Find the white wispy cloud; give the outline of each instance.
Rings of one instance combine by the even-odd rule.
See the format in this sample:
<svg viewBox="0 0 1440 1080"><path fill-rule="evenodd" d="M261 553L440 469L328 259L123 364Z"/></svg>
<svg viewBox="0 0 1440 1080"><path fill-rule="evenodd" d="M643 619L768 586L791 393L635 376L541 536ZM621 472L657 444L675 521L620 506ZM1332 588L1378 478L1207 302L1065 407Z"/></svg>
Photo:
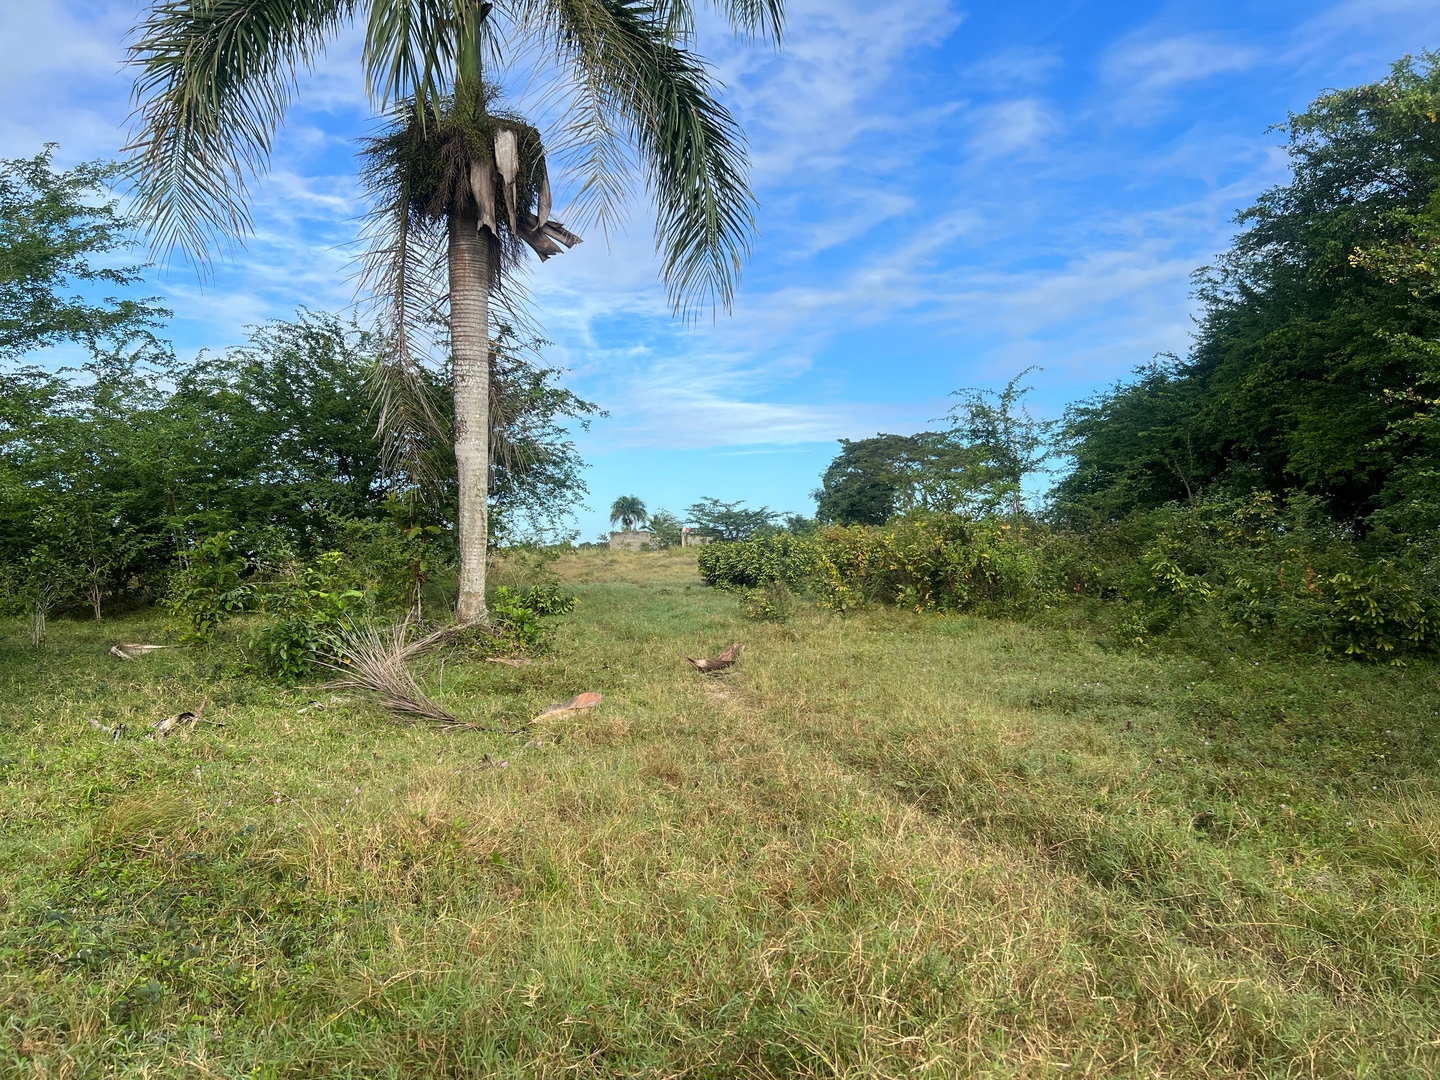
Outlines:
<svg viewBox="0 0 1440 1080"><path fill-rule="evenodd" d="M1024 98L978 107L971 113L974 130L969 143L972 155L978 162L988 162L994 159L1036 153L1044 149L1048 139L1060 131L1061 124L1045 104L1034 98Z"/></svg>

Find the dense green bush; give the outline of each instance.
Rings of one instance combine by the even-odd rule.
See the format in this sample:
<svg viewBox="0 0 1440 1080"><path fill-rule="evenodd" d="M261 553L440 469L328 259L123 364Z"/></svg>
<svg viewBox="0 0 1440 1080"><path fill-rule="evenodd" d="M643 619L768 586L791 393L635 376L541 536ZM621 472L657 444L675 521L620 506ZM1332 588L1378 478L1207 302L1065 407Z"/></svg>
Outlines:
<svg viewBox="0 0 1440 1080"><path fill-rule="evenodd" d="M262 672L282 682L291 683L313 676L321 665L323 642L347 621L363 611L374 608L374 596L355 586L356 570L342 552L324 552L311 563L292 566L276 580L264 584L259 591L262 610L271 618L252 633L249 643L251 659Z"/></svg>
<svg viewBox="0 0 1440 1080"><path fill-rule="evenodd" d="M165 606L170 612L181 617L189 626L182 638L186 643L204 643L210 641L219 626L237 612L242 611L253 598L253 588L242 580L247 568L247 559L234 548L235 533L219 532L201 541L190 550L172 575Z"/></svg>
<svg viewBox="0 0 1440 1080"><path fill-rule="evenodd" d="M715 543L700 550L699 563L703 579L712 586L751 591L775 584L810 592L833 609L845 611L867 602L891 603L921 611L982 611L994 614L1016 614L1032 608L1043 596L1037 548L1024 527L1001 522L972 523L952 514L902 519L882 528L864 526L832 527L802 538L782 532L747 541Z"/></svg>
<svg viewBox="0 0 1440 1080"><path fill-rule="evenodd" d="M897 519L888 525L829 528L803 538L780 532L744 542L715 543L701 550L698 563L706 583L738 592L751 618L782 618L789 590L805 591L836 611L866 603L886 603L922 611L1018 616L1077 602L1121 641L1143 647L1163 638L1210 644L1247 640L1293 652L1325 653L1391 663L1435 648L1440 641L1440 558L1418 545L1383 546L1380 538L1357 538L1330 521L1318 499L1298 493L1283 503L1264 491L1242 498L1221 498L1131 514L1120 522L1082 534L1014 522L968 520L951 514Z"/></svg>

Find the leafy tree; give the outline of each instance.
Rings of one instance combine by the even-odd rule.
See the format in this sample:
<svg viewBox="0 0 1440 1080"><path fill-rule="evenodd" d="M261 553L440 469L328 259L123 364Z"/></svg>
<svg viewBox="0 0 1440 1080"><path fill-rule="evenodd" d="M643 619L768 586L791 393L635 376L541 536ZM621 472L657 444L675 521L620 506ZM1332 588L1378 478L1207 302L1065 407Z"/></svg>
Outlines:
<svg viewBox="0 0 1440 1080"><path fill-rule="evenodd" d="M652 542L656 547L663 548L676 547L682 545L684 523L679 517L668 511L661 509L649 515L648 526L654 537Z"/></svg>
<svg viewBox="0 0 1440 1080"><path fill-rule="evenodd" d="M1104 520L1207 490L1240 495L1254 487L1278 497L1300 490L1322 499L1335 519L1369 530L1381 525L1400 535L1421 536L1440 526L1440 435L1435 420L1440 393L1440 300L1432 251L1440 228L1440 53L1397 62L1387 79L1325 94L1287 123L1292 176L1239 215L1244 228L1226 253L1196 277L1204 311L1194 347L1184 360L1141 370L1139 379L1073 409L1066 422L1075 469L1058 487L1056 505L1066 517Z"/></svg>
<svg viewBox="0 0 1440 1080"><path fill-rule="evenodd" d="M821 488L813 493L817 501L817 519L825 524L847 524L880 525L899 514L917 511L955 512L965 503L972 484L965 471L972 458L946 433L923 432L910 436L883 434L862 441L841 440L842 450L823 474Z"/></svg>
<svg viewBox="0 0 1440 1080"><path fill-rule="evenodd" d="M950 412L954 425L947 430L906 436L885 434L859 441L841 440L842 450L823 475L821 488L816 491L817 519L822 523L880 525L897 515L913 513L1020 514L1023 510L1023 482L1053 455L1053 422L1034 419L1022 403L1030 388L1019 385L1028 372L1022 372L998 392L974 389L955 392L963 401Z"/></svg>
<svg viewBox="0 0 1440 1080"><path fill-rule="evenodd" d="M47 589L45 611L83 599L97 618L115 596L152 596L169 575L170 564L208 536L232 532L248 558L283 563L343 546L359 527L393 522L406 536L411 590L453 551L435 535L448 522L411 498L414 485L395 490L384 475L366 383L382 347L376 335L326 314L301 311L295 318L254 327L246 344L186 363L147 368L133 357L101 358L77 372L54 373L31 367L0 374L0 560L11 605L34 613L28 582L58 581L64 588ZM561 419L584 419L595 407L554 384L554 370L536 366L507 336L494 352L493 442L495 525L514 535L570 507L583 491L578 457ZM447 445L438 447L435 467L442 489L454 491L454 464ZM441 409L449 403L443 377L429 387ZM46 554L38 577L29 559L44 544Z"/></svg>
<svg viewBox="0 0 1440 1080"><path fill-rule="evenodd" d="M366 175L377 198L371 283L388 308L397 363L411 365L410 334L428 318L430 299L447 296L455 421L461 577L457 616L464 623L484 620L485 545L487 539L490 297L522 241L543 257L578 239L551 220L544 147L535 129L498 111L483 72L524 54L550 61L555 90L571 102L566 132L579 173L581 208L606 221L619 210L632 160L644 171L655 210L663 273L677 310L699 302L728 306L752 226L743 150L735 122L717 99L704 63L691 50L695 6L688 0L517 0L493 12L491 3L426 4L420 0L311 0L282 6L265 0L156 0L132 47L141 130L134 144L139 205L162 248L178 246L201 262L216 239L234 238L248 229L245 182L267 164L270 144L292 98L297 71L311 63L352 17L364 17L366 76L373 97L391 112L392 127L370 145ZM782 0L725 0L718 4L739 31L779 38Z"/></svg>
<svg viewBox="0 0 1440 1080"><path fill-rule="evenodd" d="M94 265L91 259L129 249L133 230L108 190L119 170L115 165L92 161L58 173L53 166L54 143L34 158L0 160L0 360L12 359L36 349L67 341L83 343L95 356L128 348L164 352L154 333L170 313L149 300L86 297L98 289L131 287L140 281L139 268Z"/></svg>
<svg viewBox="0 0 1440 1080"><path fill-rule="evenodd" d="M1024 511L1024 479L1040 470L1053 455L1056 422L1036 419L1023 403L1031 388L1020 384L1033 368L1020 372L999 391L971 388L954 392L962 401L948 413L954 422L948 439L961 450L963 484L972 494L971 501L982 514L1009 513L1019 517Z"/></svg>
<svg viewBox="0 0 1440 1080"><path fill-rule="evenodd" d="M618 498L612 503L609 520L612 526L618 524L623 531L631 531L644 524L647 514L645 504L637 496L627 495Z"/></svg>
<svg viewBox="0 0 1440 1080"><path fill-rule="evenodd" d="M747 540L762 532L773 528L780 515L763 506L755 509L747 508L743 501L724 502L712 497L707 497L692 505L687 510L688 520L694 524L701 535L723 540Z"/></svg>

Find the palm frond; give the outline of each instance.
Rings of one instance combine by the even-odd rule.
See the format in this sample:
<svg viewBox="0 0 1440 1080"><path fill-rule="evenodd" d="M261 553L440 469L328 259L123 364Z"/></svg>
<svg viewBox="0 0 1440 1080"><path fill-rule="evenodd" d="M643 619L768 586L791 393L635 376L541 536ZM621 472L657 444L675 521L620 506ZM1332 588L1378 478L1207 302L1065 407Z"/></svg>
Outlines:
<svg viewBox="0 0 1440 1080"><path fill-rule="evenodd" d="M657 210L656 239L671 303L682 314L691 314L696 305L729 308L753 230L753 197L746 178L747 165L741 132L721 101L704 63L675 39L673 4L647 0L519 0L516 9L529 15L531 31L551 43L558 61L568 69L585 106L576 121L592 125L590 168L581 188L602 210L611 209L623 183L613 173L619 158L613 148L621 134L636 145ZM731 4L742 19L753 4Z"/></svg>
<svg viewBox="0 0 1440 1080"><path fill-rule="evenodd" d="M735 32L751 39L771 40L778 46L782 38L784 22L784 0L710 0L709 7L718 11L727 18ZM689 41L694 32L695 8L694 0L662 0L654 5L664 13L665 23L676 40Z"/></svg>
<svg viewBox="0 0 1440 1080"><path fill-rule="evenodd" d="M461 28L456 0L370 0L364 52L367 79L375 104L382 110L407 100L415 104L422 123L433 106L453 84Z"/></svg>
<svg viewBox="0 0 1440 1080"><path fill-rule="evenodd" d="M356 0L168 0L154 4L135 30L127 61L139 70L134 88L136 133L127 147L140 217L149 225L155 252L167 256L178 248L200 268L207 266L213 240L236 241L251 229L250 217L244 203L246 183L266 168L273 140L291 100L297 79L355 7Z"/></svg>

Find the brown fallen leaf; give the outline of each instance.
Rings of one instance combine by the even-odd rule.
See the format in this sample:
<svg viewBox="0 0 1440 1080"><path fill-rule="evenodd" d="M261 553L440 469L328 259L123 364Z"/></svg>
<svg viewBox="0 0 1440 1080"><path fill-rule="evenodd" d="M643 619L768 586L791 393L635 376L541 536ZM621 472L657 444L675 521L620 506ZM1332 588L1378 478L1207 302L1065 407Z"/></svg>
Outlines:
<svg viewBox="0 0 1440 1080"><path fill-rule="evenodd" d="M491 657L486 659L490 662L516 668L531 665L534 661L531 659L522 657L518 658Z"/></svg>
<svg viewBox="0 0 1440 1080"><path fill-rule="evenodd" d="M740 643L735 643L713 659L697 659L686 657L687 662L698 671L709 674L726 670L736 662L744 650L744 645Z"/></svg>
<svg viewBox="0 0 1440 1080"><path fill-rule="evenodd" d="M552 717L581 711L596 707L603 701L603 695L597 692L584 692L563 703L553 704L542 710L535 718L537 720L544 717Z"/></svg>

